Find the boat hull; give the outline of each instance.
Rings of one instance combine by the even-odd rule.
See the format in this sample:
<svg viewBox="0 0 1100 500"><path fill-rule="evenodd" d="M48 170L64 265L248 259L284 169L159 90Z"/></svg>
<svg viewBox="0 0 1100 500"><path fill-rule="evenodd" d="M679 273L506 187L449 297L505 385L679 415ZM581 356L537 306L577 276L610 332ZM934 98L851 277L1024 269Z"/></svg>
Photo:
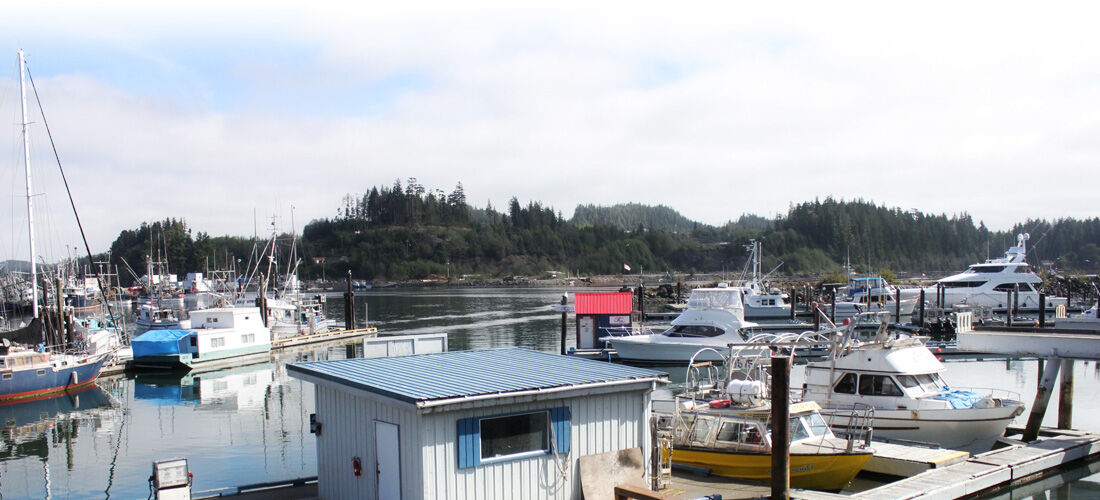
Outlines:
<svg viewBox="0 0 1100 500"><path fill-rule="evenodd" d="M1002 437L1006 428L1023 410L1023 404L989 408L901 410L874 410L873 433L875 439L900 440L936 444L944 448L978 453L989 451L998 437ZM848 424L850 410L840 410L836 413L824 408L822 415L835 432L843 433Z"/></svg>
<svg viewBox="0 0 1100 500"><path fill-rule="evenodd" d="M95 357L87 358L82 362L61 367L50 366L34 369L8 370L0 371L0 405L11 404L50 398L60 393L78 391L89 387L94 384L103 365L109 357L109 352Z"/></svg>
<svg viewBox="0 0 1100 500"><path fill-rule="evenodd" d="M846 487L872 456L870 451L865 452L818 454L803 454L791 453L790 458L790 482L792 487L806 489L833 491ZM677 448L672 451L672 462L710 469L713 474L728 477L770 482L771 478L771 453L738 453L687 448Z"/></svg>
<svg viewBox="0 0 1100 500"><path fill-rule="evenodd" d="M271 350L271 344L261 344L242 348L221 350L194 357L192 353L180 353L139 356L135 357L131 363L131 368L139 370L143 369L164 370L189 370L208 365L225 363L268 354Z"/></svg>
<svg viewBox="0 0 1100 500"><path fill-rule="evenodd" d="M623 360L656 363L683 363L689 361L695 354L700 353L695 359L699 361L723 361L721 353L728 353L728 343L741 342L741 339L725 338L718 340L714 338L697 339L687 338L681 338L676 341L661 341L653 338L663 336L637 335L638 336L607 337L619 358ZM710 348L715 350L698 352L705 348Z"/></svg>

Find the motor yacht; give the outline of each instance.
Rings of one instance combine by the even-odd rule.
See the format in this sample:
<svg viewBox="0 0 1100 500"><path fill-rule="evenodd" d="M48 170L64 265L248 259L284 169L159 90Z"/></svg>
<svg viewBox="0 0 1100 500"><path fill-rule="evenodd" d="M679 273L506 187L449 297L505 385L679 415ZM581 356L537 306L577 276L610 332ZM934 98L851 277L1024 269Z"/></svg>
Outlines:
<svg viewBox="0 0 1100 500"><path fill-rule="evenodd" d="M835 304L834 321L845 318L850 318L866 312L887 312L893 314L900 311L901 316L912 315L918 300L916 296L917 291L901 291L900 309L897 302L899 294L897 287L888 284L884 278L875 276L869 277L850 278L847 286L839 290ZM831 311L831 305L823 307Z"/></svg>
<svg viewBox="0 0 1100 500"><path fill-rule="evenodd" d="M874 339L869 342L861 342L850 336L838 343L827 360L809 363L806 368L803 398L821 403L826 420L835 429L849 425L849 412L855 408L869 407L874 409L874 439L889 439L933 443L945 448L975 452L989 451L997 438L1003 436L1005 428L1025 409L1018 394L996 389L971 389L953 388L941 377L946 367L928 350L922 337L890 338L884 322Z"/></svg>
<svg viewBox="0 0 1100 500"><path fill-rule="evenodd" d="M1037 310L1039 306L1039 289L1043 280L1033 272L1026 260L1026 243L1029 239L1028 232L1017 235L1017 244L1007 250L1004 257L986 260L985 262L971 265L966 271L938 280L935 285L926 289L926 300L930 303L936 303L936 294L941 288L943 294L942 307L952 307L958 305L965 305L1004 310L1015 307L1026 310ZM1046 297L1046 306L1052 312L1057 305L1066 305L1065 297ZM1018 305L1013 298L1010 304L1009 293L1019 289Z"/></svg>

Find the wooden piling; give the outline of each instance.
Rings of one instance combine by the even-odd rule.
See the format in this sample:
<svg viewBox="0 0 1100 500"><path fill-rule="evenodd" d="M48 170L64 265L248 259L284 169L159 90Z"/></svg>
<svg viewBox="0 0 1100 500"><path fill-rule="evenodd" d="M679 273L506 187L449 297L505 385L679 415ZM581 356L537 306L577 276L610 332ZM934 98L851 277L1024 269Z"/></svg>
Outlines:
<svg viewBox="0 0 1100 500"><path fill-rule="evenodd" d="M1042 373L1042 378L1037 389L1036 397L1031 410L1022 439L1023 441L1028 442L1034 441L1038 436L1039 430L1048 405L1051 393L1061 365L1061 359L1056 357L1051 357L1046 364L1046 366Z"/></svg>
<svg viewBox="0 0 1100 500"><path fill-rule="evenodd" d="M1074 360L1070 359L1063 359L1061 363L1061 377L1059 397L1058 418L1058 428L1067 430L1072 428L1072 416L1074 380L1073 371Z"/></svg>
<svg viewBox="0 0 1100 500"><path fill-rule="evenodd" d="M900 293L900 289L895 288L895 322L900 323L900 311L901 307L900 304L901 298Z"/></svg>
<svg viewBox="0 0 1100 500"><path fill-rule="evenodd" d="M1039 311L1038 325L1041 329L1046 326L1046 298L1044 293L1039 293Z"/></svg>
<svg viewBox="0 0 1100 500"><path fill-rule="evenodd" d="M561 325L560 348L560 354L565 355L567 352L566 343L566 339L568 315L565 307L567 304L568 298L566 294L563 294L561 298L562 313L561 314Z"/></svg>
<svg viewBox="0 0 1100 500"><path fill-rule="evenodd" d="M795 289L794 287L791 287L789 294L790 302L790 306L789 317L792 321L795 317L795 311L797 303Z"/></svg>
<svg viewBox="0 0 1100 500"><path fill-rule="evenodd" d="M831 300L830 321L836 324L836 289L834 288L831 295Z"/></svg>
<svg viewBox="0 0 1100 500"><path fill-rule="evenodd" d="M923 287L920 291L919 300L919 325L923 328L925 321L925 309L926 293Z"/></svg>
<svg viewBox="0 0 1100 500"><path fill-rule="evenodd" d="M1006 317L1005 324L1007 327L1011 327L1013 323L1012 300L1012 291L1010 290L1005 293L1007 294L1006 301L1006 312L1005 310Z"/></svg>
<svg viewBox="0 0 1100 500"><path fill-rule="evenodd" d="M1012 314L1016 316L1019 312L1019 284L1013 286L1013 293Z"/></svg>
<svg viewBox="0 0 1100 500"><path fill-rule="evenodd" d="M344 295L345 307L345 329L355 329L355 305L354 292L352 284L352 274L349 269L346 276L346 284L347 288Z"/></svg>
<svg viewBox="0 0 1100 500"><path fill-rule="evenodd" d="M772 457L771 498L789 500L790 496L790 429L788 423L790 419L789 396L789 379L790 369L788 358L783 356L772 357L771 363L772 373L771 387L772 419Z"/></svg>

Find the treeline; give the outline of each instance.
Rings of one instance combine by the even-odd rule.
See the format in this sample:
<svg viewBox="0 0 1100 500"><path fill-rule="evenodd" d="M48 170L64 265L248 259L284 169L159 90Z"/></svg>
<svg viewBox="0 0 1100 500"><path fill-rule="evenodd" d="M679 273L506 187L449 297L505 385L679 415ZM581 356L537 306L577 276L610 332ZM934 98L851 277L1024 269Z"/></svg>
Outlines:
<svg viewBox="0 0 1100 500"><path fill-rule="evenodd" d="M884 271L941 273L960 269L971 263L998 256L1014 243L1015 232L1030 232L1029 260L1036 264L1045 259L1064 269L1094 272L1100 259L1100 219L1044 221L1025 221L1010 231L993 232L967 215L931 215L876 205L867 201L816 200L792 206L786 215L773 220L747 214L719 228L691 222L691 230L668 230L652 227L666 224L683 229L683 217L667 208L626 205L610 211L588 206L578 207L582 214L568 221L552 208L533 201L523 204L514 197L502 213L491 206L476 209L467 204L461 182L450 193L427 189L411 178L403 185L399 180L389 187L373 187L364 194L346 196L336 216L307 223L299 243L302 277L313 278L351 270L357 278L385 280L416 279L469 274L490 277L509 275L541 275L551 270L585 274L612 274L622 272L624 263L636 271L682 273L741 270L747 257L745 246L751 238L763 240L765 270L780 265L779 273L836 273L848 259L858 272ZM183 221L168 219L122 232L111 248L112 260L142 263L151 250L163 249L172 272L202 271L213 261L248 260L256 243L247 238L212 238L204 233L193 234ZM611 224L595 220L616 213Z"/></svg>

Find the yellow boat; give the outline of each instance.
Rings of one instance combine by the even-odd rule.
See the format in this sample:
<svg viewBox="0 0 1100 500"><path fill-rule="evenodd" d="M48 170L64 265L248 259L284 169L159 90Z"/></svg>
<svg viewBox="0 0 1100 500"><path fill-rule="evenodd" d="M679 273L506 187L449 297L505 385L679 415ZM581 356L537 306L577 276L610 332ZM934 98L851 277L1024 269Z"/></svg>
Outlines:
<svg viewBox="0 0 1100 500"><path fill-rule="evenodd" d="M673 433L672 462L706 468L716 475L767 482L771 481L771 406L763 403L748 407L722 407L727 401L716 404L690 404L679 409ZM832 433L820 414L820 406L814 402L800 402L790 406L790 485L796 488L822 490L839 490L846 487L872 456L873 451L851 440L838 438Z"/></svg>

